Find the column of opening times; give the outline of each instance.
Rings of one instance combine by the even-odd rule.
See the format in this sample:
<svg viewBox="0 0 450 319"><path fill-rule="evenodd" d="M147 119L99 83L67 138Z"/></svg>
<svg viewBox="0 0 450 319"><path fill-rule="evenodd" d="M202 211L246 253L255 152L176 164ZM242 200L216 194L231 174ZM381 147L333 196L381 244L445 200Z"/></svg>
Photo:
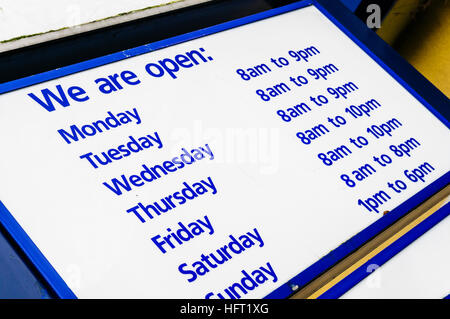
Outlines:
<svg viewBox="0 0 450 319"><path fill-rule="evenodd" d="M297 101L289 107L272 109L281 123L295 128L295 135L300 144L306 148L319 142L322 146L329 136L354 122L368 119L375 115L382 118L386 102L374 97L362 98L356 93L360 91L359 84L354 81L342 81L341 85L328 86L328 79L338 80L343 67L336 62L314 65L315 59L324 54L317 46L310 46L299 50L289 50L277 57L270 57L256 64L236 69L236 74L244 81L252 83L256 99L266 105L278 101L279 97L291 94L310 96L302 101ZM371 157L357 165L352 170L338 173L338 180L350 189L356 188L398 160L413 157L417 150L423 147L420 139L415 136L402 136L402 129L407 125L401 117L388 117L383 120L374 121L368 124L366 130L354 136L343 138L341 142L314 155L324 166L339 169L339 164L360 150L389 139L390 143L384 152L375 152ZM400 176L386 181L384 187L377 188L374 192L356 200L356 204L367 212L380 213L383 205L390 201L395 195L404 192L410 183L426 183L436 169L429 161L418 161L416 165L404 167ZM281 70L293 70L285 80L261 87L259 79ZM301 121L315 112L314 111L323 108L329 111L325 119L306 129ZM318 95L310 95L308 88L313 83L323 85ZM339 112L337 107L329 108L333 103L344 101L344 108ZM298 73L298 65L305 69Z"/></svg>

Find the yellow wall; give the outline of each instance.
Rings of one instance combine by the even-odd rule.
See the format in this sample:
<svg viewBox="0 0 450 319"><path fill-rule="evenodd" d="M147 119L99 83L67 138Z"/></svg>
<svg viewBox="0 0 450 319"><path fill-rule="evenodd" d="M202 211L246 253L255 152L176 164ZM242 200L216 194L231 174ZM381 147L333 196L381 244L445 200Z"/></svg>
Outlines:
<svg viewBox="0 0 450 319"><path fill-rule="evenodd" d="M420 1L420 5L414 0L399 0L396 5L391 11L383 23L383 27L377 33L389 43L422 74L448 97L450 97L450 1L446 0L436 0ZM411 10L413 6L419 7L419 10L415 15L414 10ZM409 18L409 24L404 22ZM397 26L395 22L396 17L398 21ZM403 29L400 34L399 29Z"/></svg>

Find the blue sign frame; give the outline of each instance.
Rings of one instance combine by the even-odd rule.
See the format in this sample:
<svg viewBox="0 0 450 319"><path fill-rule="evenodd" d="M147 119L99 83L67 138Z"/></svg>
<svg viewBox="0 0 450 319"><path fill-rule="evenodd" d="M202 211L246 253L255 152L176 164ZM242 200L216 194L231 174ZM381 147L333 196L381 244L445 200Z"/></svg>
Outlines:
<svg viewBox="0 0 450 319"><path fill-rule="evenodd" d="M100 66L202 37L309 6L314 6L320 11L418 100L445 125L450 129L449 122L438 110L444 114L449 108L449 99L419 73L373 32L369 29L340 2L333 0L304 0L285 6L182 35L86 61L54 70L9 82L0 85L0 94L30 86L39 83ZM292 287L302 287L350 254L369 240L391 225L434 194L450 183L450 172L448 172L410 198L388 214L382 217L349 240L272 292L265 298L286 298L295 293ZM17 222L0 200L0 221L29 259L35 266L59 298L76 298L76 296ZM352 287L366 276L361 274L341 284L334 293L330 293L327 297L337 297ZM431 219L422 229L429 229L450 214L450 204L447 204L436 213L438 217ZM396 245L384 258L389 258L406 246ZM420 230L408 237L410 242L422 234Z"/></svg>

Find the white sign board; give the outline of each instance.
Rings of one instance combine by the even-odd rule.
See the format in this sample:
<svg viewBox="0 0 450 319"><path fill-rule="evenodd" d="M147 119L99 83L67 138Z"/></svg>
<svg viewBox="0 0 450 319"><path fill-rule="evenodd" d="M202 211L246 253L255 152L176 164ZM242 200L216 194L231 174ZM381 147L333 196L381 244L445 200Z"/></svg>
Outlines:
<svg viewBox="0 0 450 319"><path fill-rule="evenodd" d="M450 167L449 153L439 145L449 142L449 131L444 124L314 6L309 6L171 46L12 91L0 96L0 200L77 297L234 298L260 298L267 295L348 239L448 172Z"/></svg>

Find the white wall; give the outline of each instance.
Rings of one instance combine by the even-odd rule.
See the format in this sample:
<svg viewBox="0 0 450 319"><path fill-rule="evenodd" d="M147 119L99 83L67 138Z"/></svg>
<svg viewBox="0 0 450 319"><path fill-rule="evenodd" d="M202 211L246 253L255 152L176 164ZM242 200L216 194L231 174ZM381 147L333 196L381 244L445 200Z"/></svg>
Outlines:
<svg viewBox="0 0 450 319"><path fill-rule="evenodd" d="M447 217L382 266L341 297L345 299L361 298L365 299L390 298L443 298L450 293L450 276L448 266L449 265L450 253L448 246L450 242L450 218Z"/></svg>
<svg viewBox="0 0 450 319"><path fill-rule="evenodd" d="M113 16L118 14L162 4L172 2L169 0L129 0L125 1L109 0L46 0L42 1L32 0L0 0L0 41L2 41L21 36L28 35L56 30L65 27L70 27Z"/></svg>

